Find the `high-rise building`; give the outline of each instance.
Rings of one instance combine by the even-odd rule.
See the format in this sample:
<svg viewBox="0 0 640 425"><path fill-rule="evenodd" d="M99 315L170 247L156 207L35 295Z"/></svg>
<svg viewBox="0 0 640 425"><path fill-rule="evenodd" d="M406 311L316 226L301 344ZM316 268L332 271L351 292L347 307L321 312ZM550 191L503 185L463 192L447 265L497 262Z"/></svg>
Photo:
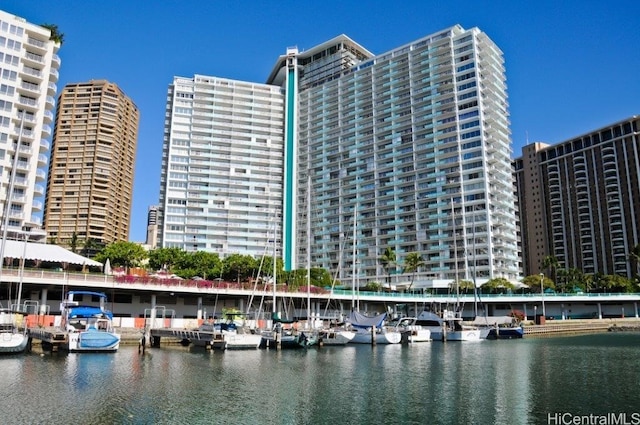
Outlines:
<svg viewBox="0 0 640 425"><path fill-rule="evenodd" d="M44 224L49 240L69 247L71 243L104 245L119 241L128 241L129 237L135 161L139 119L139 111L131 99L115 84L101 80L66 85L59 96L48 178L44 212Z"/></svg>
<svg viewBox="0 0 640 425"><path fill-rule="evenodd" d="M576 269L585 274L621 275L632 278L637 272L630 260L631 249L640 243L640 116L633 117L553 145L535 143L523 147L523 156L514 160L520 208L520 226L522 230L523 268L526 274L536 274L542 272L545 257L555 257L558 269Z"/></svg>
<svg viewBox="0 0 640 425"><path fill-rule="evenodd" d="M52 35L50 30L41 26L29 23L24 19L0 10L0 217L0 225L9 237L16 237L23 231L31 232L41 227L42 198L45 192L43 184L46 176L47 154L51 145L47 140L52 134L53 111L55 107L55 95L57 90L58 72L61 63L57 53L61 43L50 39Z"/></svg>
<svg viewBox="0 0 640 425"><path fill-rule="evenodd" d="M145 243L150 249L155 249L158 243L158 211L159 209L157 205L149 206L148 212L147 227L147 231Z"/></svg>
<svg viewBox="0 0 640 425"><path fill-rule="evenodd" d="M414 280L413 286L446 286L457 278L483 281L500 276L515 281L519 276L515 202L511 164L511 146L503 53L482 31L455 26L377 56L343 35L301 52L291 47L277 61L264 88L279 100L269 108L272 145L274 184L283 193L271 198L282 211L281 244L285 270L306 267L306 219L310 220L312 265L338 273L341 281L358 280L358 285L374 281L400 285L413 279L412 273L402 273L409 253L417 253L425 261ZM170 222L165 216L163 230L173 225L182 246L188 246L192 232L183 230L183 221L204 219L188 213L190 205L219 202L222 217L234 213L223 201L238 194L233 185L219 186L207 196L195 196L192 169L196 160L218 173L228 173L240 167L252 156L237 158L235 145L219 143L231 138L227 133L211 135L211 129L219 128L231 135L243 128L250 132L244 136L252 151L261 147L255 123L261 122L246 109L254 110L253 98L222 92L214 83L207 93L194 95L193 104L205 104L209 113L184 117L183 138L168 131L167 139L182 139L182 147L174 143L171 152L164 150L165 167L185 165L163 182L162 207L184 215ZM194 153L194 143L213 144L219 171L212 166L214 159ZM380 257L389 247L397 258L384 269ZM189 132L190 118L209 132L202 135ZM213 172L206 169L197 184L202 185L211 180ZM258 185L241 194L252 199L260 194ZM198 248L219 249L212 240L193 245ZM176 105L169 105L172 122L181 119ZM183 191L172 189L179 184L177 172L183 172ZM240 245L224 247L224 255L239 249ZM186 99L187 87L180 98L170 90L172 99ZM227 82L236 87L248 83ZM168 246L169 239L164 234L163 245Z"/></svg>
<svg viewBox="0 0 640 425"><path fill-rule="evenodd" d="M276 224L282 206L283 96L279 87L206 76L196 75L192 78L176 77L169 88L167 99L167 115L162 160L159 221L159 236L161 247L177 247L188 251L205 250L225 256L236 253L262 256L273 243Z"/></svg>

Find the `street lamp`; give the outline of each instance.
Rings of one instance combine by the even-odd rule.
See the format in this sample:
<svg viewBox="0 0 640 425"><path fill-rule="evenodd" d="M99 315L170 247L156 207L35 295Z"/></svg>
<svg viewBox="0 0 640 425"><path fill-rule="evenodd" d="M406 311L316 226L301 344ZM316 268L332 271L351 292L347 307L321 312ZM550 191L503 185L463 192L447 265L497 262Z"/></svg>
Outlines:
<svg viewBox="0 0 640 425"><path fill-rule="evenodd" d="M540 273L541 281L541 290L542 310L542 314L545 319L546 319L546 315L544 299L544 273Z"/></svg>

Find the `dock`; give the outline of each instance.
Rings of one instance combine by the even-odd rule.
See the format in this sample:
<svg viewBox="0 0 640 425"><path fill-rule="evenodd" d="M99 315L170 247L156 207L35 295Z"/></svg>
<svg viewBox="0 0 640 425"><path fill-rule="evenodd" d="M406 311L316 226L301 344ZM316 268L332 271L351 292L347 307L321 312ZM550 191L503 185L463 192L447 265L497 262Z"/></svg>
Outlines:
<svg viewBox="0 0 640 425"><path fill-rule="evenodd" d="M58 328L52 327L40 327L36 328L28 328L28 336L30 340L37 340L41 342L42 346L46 348L49 351L58 351L61 345L67 343L68 333Z"/></svg>
<svg viewBox="0 0 640 425"><path fill-rule="evenodd" d="M630 318L628 319L611 319L573 320L563 320L556 323L549 321L542 325L527 325L523 327L524 331L524 337L542 337L568 335L586 333L594 333L621 330L640 330L640 319Z"/></svg>
<svg viewBox="0 0 640 425"><path fill-rule="evenodd" d="M227 343L222 333L213 331L189 330L183 329L161 328L154 328L149 330L150 343L151 347L160 347L161 339L164 338L171 338L174 340L180 341L183 345L187 345L190 343L210 349L226 349Z"/></svg>

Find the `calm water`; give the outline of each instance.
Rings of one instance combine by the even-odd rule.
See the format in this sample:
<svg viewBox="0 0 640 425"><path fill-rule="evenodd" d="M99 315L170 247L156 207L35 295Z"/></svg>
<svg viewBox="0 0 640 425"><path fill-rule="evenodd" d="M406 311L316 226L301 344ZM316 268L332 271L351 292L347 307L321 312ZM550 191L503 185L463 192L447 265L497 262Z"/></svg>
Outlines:
<svg viewBox="0 0 640 425"><path fill-rule="evenodd" d="M410 345L326 347L301 351L243 351L207 352L202 349L178 347L151 348L143 355L138 354L137 347L123 347L116 354L31 354L0 358L1 377L0 400L2 423L29 424L371 424L545 424L549 413L569 413L578 415L618 413L640 412L640 333L607 333L582 336L469 343L437 342Z"/></svg>

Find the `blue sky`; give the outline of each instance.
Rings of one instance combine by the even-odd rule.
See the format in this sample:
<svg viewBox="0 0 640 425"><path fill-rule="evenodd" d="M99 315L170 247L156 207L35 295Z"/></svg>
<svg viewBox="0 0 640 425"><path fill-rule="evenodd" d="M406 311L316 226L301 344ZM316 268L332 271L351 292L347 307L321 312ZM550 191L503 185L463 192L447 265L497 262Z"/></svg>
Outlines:
<svg viewBox="0 0 640 425"><path fill-rule="evenodd" d="M174 76L210 75L247 81L264 82L279 56L291 45L303 50L343 33L377 55L455 24L480 28L501 48L505 55L514 157L519 156L526 141L559 142L640 113L640 1L455 1L273 1L184 1L0 0L0 9L22 17L35 24L56 23L65 37L59 54L62 60L58 85L60 91L65 84L104 78L119 85L141 111L130 240L145 241L147 208L158 202L166 91Z"/></svg>

